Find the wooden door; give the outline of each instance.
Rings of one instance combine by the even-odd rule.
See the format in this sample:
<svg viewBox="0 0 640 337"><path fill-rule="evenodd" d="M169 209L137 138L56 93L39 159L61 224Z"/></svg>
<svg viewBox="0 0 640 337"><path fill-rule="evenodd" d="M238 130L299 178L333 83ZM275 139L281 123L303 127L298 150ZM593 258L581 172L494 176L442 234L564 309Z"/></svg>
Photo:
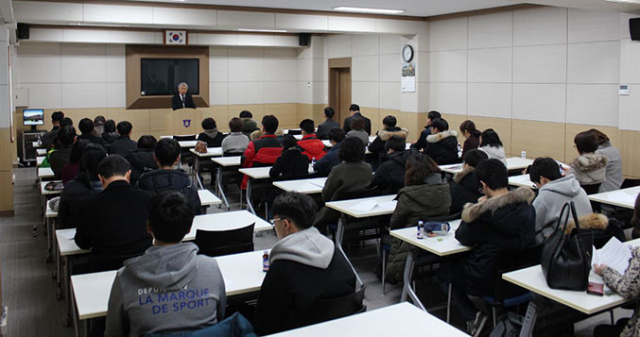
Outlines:
<svg viewBox="0 0 640 337"><path fill-rule="evenodd" d="M337 115L333 118L342 125L345 118L349 117L349 106L352 104L351 99L351 58L342 58L338 59L329 59L329 105L334 108Z"/></svg>

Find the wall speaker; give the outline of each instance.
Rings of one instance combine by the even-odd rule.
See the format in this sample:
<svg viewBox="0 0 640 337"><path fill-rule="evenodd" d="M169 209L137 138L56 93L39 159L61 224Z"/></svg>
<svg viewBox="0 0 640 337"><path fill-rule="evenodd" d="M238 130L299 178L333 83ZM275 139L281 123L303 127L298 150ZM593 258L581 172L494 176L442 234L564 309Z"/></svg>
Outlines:
<svg viewBox="0 0 640 337"><path fill-rule="evenodd" d="M303 46L306 47L310 46L311 38L311 34L309 33L300 33L299 36L299 46Z"/></svg>
<svg viewBox="0 0 640 337"><path fill-rule="evenodd" d="M29 38L29 24L19 23L17 25L17 36L19 40L28 40Z"/></svg>
<svg viewBox="0 0 640 337"><path fill-rule="evenodd" d="M637 41L640 40L640 18L633 18L629 20L629 24L631 40Z"/></svg>

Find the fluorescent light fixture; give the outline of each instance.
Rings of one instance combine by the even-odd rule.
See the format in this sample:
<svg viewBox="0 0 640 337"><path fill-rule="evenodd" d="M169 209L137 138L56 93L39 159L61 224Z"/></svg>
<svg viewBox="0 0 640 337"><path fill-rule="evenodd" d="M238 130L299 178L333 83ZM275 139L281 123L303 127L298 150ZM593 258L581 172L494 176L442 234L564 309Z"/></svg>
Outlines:
<svg viewBox="0 0 640 337"><path fill-rule="evenodd" d="M241 28L237 30L239 31L248 32L255 32L274 33L285 33L288 31L286 30L268 29L249 29Z"/></svg>
<svg viewBox="0 0 640 337"><path fill-rule="evenodd" d="M608 2L623 3L632 4L636 4L640 5L640 0L604 0Z"/></svg>
<svg viewBox="0 0 640 337"><path fill-rule="evenodd" d="M349 12L359 13L378 14L399 14L404 13L404 10L398 9L387 9L373 8L353 7L343 6L339 6L332 9L336 11Z"/></svg>

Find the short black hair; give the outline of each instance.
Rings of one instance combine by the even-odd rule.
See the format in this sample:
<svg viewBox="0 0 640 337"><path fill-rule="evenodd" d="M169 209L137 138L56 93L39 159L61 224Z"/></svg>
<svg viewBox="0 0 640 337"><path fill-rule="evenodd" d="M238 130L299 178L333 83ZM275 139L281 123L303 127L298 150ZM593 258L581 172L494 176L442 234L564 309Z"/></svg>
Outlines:
<svg viewBox="0 0 640 337"><path fill-rule="evenodd" d="M490 128L485 130L481 133L481 141L480 146L488 146L496 148L504 147L498 135L493 129Z"/></svg>
<svg viewBox="0 0 640 337"><path fill-rule="evenodd" d="M341 128L334 128L329 131L328 136L329 140L336 141L334 142L338 143L342 142L345 138L346 135L343 129Z"/></svg>
<svg viewBox="0 0 640 337"><path fill-rule="evenodd" d="M100 162L108 156L104 148L100 145L92 143L88 143L84 148L81 156L79 169L76 179L90 189L91 181L98 180L98 169ZM83 142L87 140L79 140Z"/></svg>
<svg viewBox="0 0 640 337"><path fill-rule="evenodd" d="M252 118L253 116L251 112L247 110L244 110L240 112L239 117L242 118Z"/></svg>
<svg viewBox="0 0 640 337"><path fill-rule="evenodd" d="M328 118L333 118L335 114L335 112L333 108L331 107L325 107L324 110L324 115Z"/></svg>
<svg viewBox="0 0 640 337"><path fill-rule="evenodd" d="M359 105L355 104L351 104L349 108L349 111L360 111L360 109Z"/></svg>
<svg viewBox="0 0 640 337"><path fill-rule="evenodd" d="M364 143L360 139L356 137L346 137L341 143L340 148L338 154L340 161L349 162L358 162L364 160L365 148Z"/></svg>
<svg viewBox="0 0 640 337"><path fill-rule="evenodd" d="M52 113L51 118L52 122L60 122L64 117L64 113L61 111L56 111Z"/></svg>
<svg viewBox="0 0 640 337"><path fill-rule="evenodd" d="M244 122L239 118L237 117L233 117L229 122L229 127L231 132L240 132L242 131L244 126Z"/></svg>
<svg viewBox="0 0 640 337"><path fill-rule="evenodd" d="M116 131L116 125L114 120L110 119L106 121L104 127L104 132L108 133L112 133Z"/></svg>
<svg viewBox="0 0 640 337"><path fill-rule="evenodd" d="M350 128L354 130L363 130L365 127L365 123L364 119L357 116L353 116L355 117L351 119Z"/></svg>
<svg viewBox="0 0 640 337"><path fill-rule="evenodd" d="M581 154L588 153L592 153L596 151L598 147L597 137L591 132L585 131L577 134L574 138L574 142L579 153Z"/></svg>
<svg viewBox="0 0 640 337"><path fill-rule="evenodd" d="M488 157L487 153L481 150L475 149L473 149L466 152L463 158L464 163L465 163L470 166L475 168L478 164L484 160L488 159Z"/></svg>
<svg viewBox="0 0 640 337"><path fill-rule="evenodd" d="M94 128L94 124L92 120L88 118L84 118L80 120L79 124L79 128L82 134L92 133L90 132L92 132Z"/></svg>
<svg viewBox="0 0 640 337"><path fill-rule="evenodd" d="M291 135L288 134L283 136L283 142L282 140L283 148L286 150L297 146L297 142L296 138L292 135Z"/></svg>
<svg viewBox="0 0 640 337"><path fill-rule="evenodd" d="M440 132L448 130L449 128L448 122L445 119L441 118L436 118L432 120L431 124L432 128L435 128L439 130Z"/></svg>
<svg viewBox="0 0 640 337"><path fill-rule="evenodd" d="M131 123L127 121L122 121L117 124L117 132L121 135L129 135L131 132L133 127Z"/></svg>
<svg viewBox="0 0 640 337"><path fill-rule="evenodd" d="M150 135L144 135L139 138L137 145L138 149L142 149L153 150L157 144L157 140L154 136Z"/></svg>
<svg viewBox="0 0 640 337"><path fill-rule="evenodd" d="M173 165L180 155L181 149L179 142L171 138L164 138L157 142L155 149L155 155L158 161L161 166L169 166Z"/></svg>
<svg viewBox="0 0 640 337"><path fill-rule="evenodd" d="M272 134L276 132L278 128L279 122L277 118L273 115L265 115L262 120L262 124L266 132Z"/></svg>
<svg viewBox="0 0 640 337"><path fill-rule="evenodd" d="M506 166L498 159L493 158L482 161L476 166L475 171L476 179L479 185L481 181L485 183L491 190L496 190L508 187L508 172Z"/></svg>
<svg viewBox="0 0 640 337"><path fill-rule="evenodd" d="M78 139L73 145L71 149L71 151L69 155L69 161L75 163L79 162L82 156L85 147L90 143L88 140L84 139Z"/></svg>
<svg viewBox="0 0 640 337"><path fill-rule="evenodd" d="M62 127L67 126L73 126L73 121L72 119L68 117L64 117L60 122L60 126Z"/></svg>
<svg viewBox="0 0 640 337"><path fill-rule="evenodd" d="M300 122L299 126L305 133L310 134L314 133L315 131L315 124L313 120L309 119L305 119Z"/></svg>
<svg viewBox="0 0 640 337"><path fill-rule="evenodd" d="M392 116L393 115L389 115L385 117L384 118L382 122L383 122L383 124L389 127L394 127L397 125L397 121L396 117Z"/></svg>
<svg viewBox="0 0 640 337"><path fill-rule="evenodd" d="M560 173L560 168L558 164L554 159L547 157L539 157L541 158L536 158L528 170L529 174L530 180L535 183L540 183L541 177L544 177L552 181L553 181L562 177Z"/></svg>
<svg viewBox="0 0 640 337"><path fill-rule="evenodd" d="M110 155L102 160L98 166L98 174L103 177L101 178L108 179L115 176L125 176L130 169L130 164L126 159L119 155Z"/></svg>
<svg viewBox="0 0 640 337"><path fill-rule="evenodd" d="M176 191L168 190L157 194L149 201L148 216L148 225L155 239L164 243L179 243L190 230L194 219L194 213L193 209L186 198L182 193Z"/></svg>
<svg viewBox="0 0 640 337"><path fill-rule="evenodd" d="M437 111L433 110L428 113L428 119L432 120L437 118L441 118L441 113Z"/></svg>
<svg viewBox="0 0 640 337"><path fill-rule="evenodd" d="M106 122L106 118L104 116L100 115L98 116L96 116L93 121L95 126L102 125Z"/></svg>
<svg viewBox="0 0 640 337"><path fill-rule="evenodd" d="M72 145L74 143L76 135L76 131L74 127L72 126L63 126L65 127L61 127L57 134L58 140L61 145L66 146Z"/></svg>
<svg viewBox="0 0 640 337"><path fill-rule="evenodd" d="M400 152L405 150L406 148L406 139L398 136L393 136L387 140L385 144L385 151L389 152L387 150L392 149L396 152Z"/></svg>
<svg viewBox="0 0 640 337"><path fill-rule="evenodd" d="M209 118L205 118L202 122L201 125L204 130L211 130L217 128L217 125L214 119L210 117Z"/></svg>
<svg viewBox="0 0 640 337"><path fill-rule="evenodd" d="M282 219L286 219L293 223L297 228L302 230L310 228L313 224L317 207L315 201L310 196L295 192L287 192L278 196L274 201L272 208L272 213Z"/></svg>

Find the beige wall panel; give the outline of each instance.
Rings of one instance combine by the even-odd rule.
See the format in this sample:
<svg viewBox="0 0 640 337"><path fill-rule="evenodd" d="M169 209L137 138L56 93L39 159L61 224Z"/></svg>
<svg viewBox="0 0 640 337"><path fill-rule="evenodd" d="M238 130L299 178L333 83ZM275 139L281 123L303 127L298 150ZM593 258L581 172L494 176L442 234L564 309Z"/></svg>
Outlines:
<svg viewBox="0 0 640 337"><path fill-rule="evenodd" d="M380 114L380 109L378 108L361 107L363 106L360 107L362 115L370 119L371 123L372 135L376 135L374 133L382 128L382 124ZM344 121L340 121L341 125L345 122ZM384 117L383 115L382 118Z"/></svg>
<svg viewBox="0 0 640 337"><path fill-rule="evenodd" d="M201 109L203 114L203 120L210 117L214 119L216 123L218 130L222 132L229 132L228 121L229 123L230 118L228 114L228 108L225 104L225 106L210 106L209 108L205 108ZM199 120L198 125L202 124Z"/></svg>
<svg viewBox="0 0 640 337"><path fill-rule="evenodd" d="M465 139L463 135L461 134L460 129L460 124L466 120L467 120L467 116L465 115L449 114L443 114L443 118L448 122L450 130L454 130L459 133L458 134L458 141L460 145L464 144ZM426 117L425 119L425 126L426 124Z"/></svg>
<svg viewBox="0 0 640 337"><path fill-rule="evenodd" d="M317 118L318 117L313 115L313 105L310 104L298 103L296 105L296 111L298 120L302 120L306 118L310 118L314 119L315 123L318 124L322 123L325 119L320 116Z"/></svg>
<svg viewBox="0 0 640 337"><path fill-rule="evenodd" d="M565 124L565 151L564 162L569 163L578 156L577 150L574 147L574 139L575 135L581 132L586 131L592 128L595 128L606 134L610 139L613 145L619 149L622 153L621 143L620 132L617 128L613 127L599 126L596 127L587 125L575 124ZM623 166L625 163L625 158L623 154Z"/></svg>
<svg viewBox="0 0 640 337"><path fill-rule="evenodd" d="M640 132L636 131L620 130L620 138L621 144L620 149L623 159L623 173L626 177L635 178L640 178L640 147L636 146L640 143Z"/></svg>
<svg viewBox="0 0 640 337"><path fill-rule="evenodd" d="M323 122L325 121L324 112L325 105L323 104L313 104L315 105L311 105L311 117L316 122L316 126Z"/></svg>
<svg viewBox="0 0 640 337"><path fill-rule="evenodd" d="M511 146L513 155L517 155L526 150L528 158L546 157L547 156L562 161L564 157L565 128L564 124L558 123L512 120L512 135Z"/></svg>
<svg viewBox="0 0 640 337"><path fill-rule="evenodd" d="M169 126L167 116L173 111L170 109L150 109L149 112L149 130L153 132L158 131L162 131L165 136Z"/></svg>
<svg viewBox="0 0 640 337"><path fill-rule="evenodd" d="M134 132L148 132L150 129L150 117L149 110L127 110L124 108L110 108L105 116L108 119L113 119L117 125L120 121L126 121L130 122L133 126Z"/></svg>
<svg viewBox="0 0 640 337"><path fill-rule="evenodd" d="M412 143L417 141L426 124L427 112L413 113L406 113L405 111L407 123L407 128L409 131L409 136L408 141Z"/></svg>
<svg viewBox="0 0 640 337"><path fill-rule="evenodd" d="M300 120L298 120L297 109L297 105L292 103L290 104L264 104L264 115L273 115L277 117L279 122L279 127L283 129L298 128Z"/></svg>
<svg viewBox="0 0 640 337"><path fill-rule="evenodd" d="M244 110L249 110L252 114L254 119L258 121L259 126L260 128L260 122L264 114L264 104L241 104L237 105L228 105L228 113L229 117L238 117L240 112Z"/></svg>
<svg viewBox="0 0 640 337"><path fill-rule="evenodd" d="M497 118L474 116L466 116L471 120L475 122L477 128L481 131L490 128L494 129L498 134L505 148L505 151L508 156L516 155L511 152L512 119ZM517 156L521 155L518 152Z"/></svg>
<svg viewBox="0 0 640 337"><path fill-rule="evenodd" d="M12 148L17 148L11 141L11 130L8 128L0 128L0 171L11 171L14 158L18 156L14 156L14 152ZM8 185L0 185L3 186L3 189L8 187Z"/></svg>
<svg viewBox="0 0 640 337"><path fill-rule="evenodd" d="M13 198L12 177L12 171L11 170L7 171L0 171L0 186L6 187L1 189L0 190L0 212L10 212L14 210Z"/></svg>

